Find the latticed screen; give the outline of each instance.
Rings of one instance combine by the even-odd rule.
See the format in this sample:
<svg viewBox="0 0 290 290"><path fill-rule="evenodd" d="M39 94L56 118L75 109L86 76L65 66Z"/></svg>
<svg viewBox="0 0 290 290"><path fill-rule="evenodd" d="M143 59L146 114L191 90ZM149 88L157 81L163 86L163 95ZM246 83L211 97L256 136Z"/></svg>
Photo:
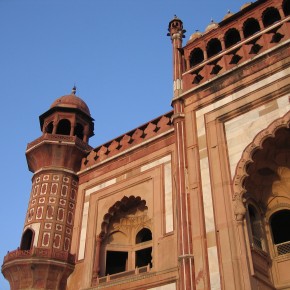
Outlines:
<svg viewBox="0 0 290 290"><path fill-rule="evenodd" d="M276 251L277 255L282 255L289 254L290 252L290 241L287 242L275 245L276 247Z"/></svg>

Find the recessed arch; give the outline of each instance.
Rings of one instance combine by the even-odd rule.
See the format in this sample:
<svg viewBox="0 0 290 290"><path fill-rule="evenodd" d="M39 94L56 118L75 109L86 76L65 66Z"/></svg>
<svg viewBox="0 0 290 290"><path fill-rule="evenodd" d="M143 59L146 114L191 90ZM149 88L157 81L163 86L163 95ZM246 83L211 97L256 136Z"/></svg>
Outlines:
<svg viewBox="0 0 290 290"><path fill-rule="evenodd" d="M268 7L267 9L263 11L262 15L262 19L264 27L267 27L280 20L281 20L281 17L278 10L276 8L272 7Z"/></svg>
<svg viewBox="0 0 290 290"><path fill-rule="evenodd" d="M246 20L243 25L243 29L244 37L246 38L251 36L260 31L260 26L258 20L254 18L250 18Z"/></svg>

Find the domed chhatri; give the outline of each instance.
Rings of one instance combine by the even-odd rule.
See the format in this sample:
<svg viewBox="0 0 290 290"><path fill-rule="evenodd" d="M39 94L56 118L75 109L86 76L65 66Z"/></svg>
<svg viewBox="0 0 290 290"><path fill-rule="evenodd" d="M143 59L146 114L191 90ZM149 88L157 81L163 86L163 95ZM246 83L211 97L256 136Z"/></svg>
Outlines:
<svg viewBox="0 0 290 290"><path fill-rule="evenodd" d="M191 35L187 43L188 44L192 42L196 39L202 36L202 33L197 30L196 32Z"/></svg>
<svg viewBox="0 0 290 290"><path fill-rule="evenodd" d="M251 5L253 2L247 2L241 6L240 10L242 10Z"/></svg>
<svg viewBox="0 0 290 290"><path fill-rule="evenodd" d="M223 20L225 20L234 15L234 13L232 13L229 9L227 13L224 17Z"/></svg>
<svg viewBox="0 0 290 290"><path fill-rule="evenodd" d="M215 22L214 21L213 19L212 19L209 25L206 27L205 32L208 32L212 30L217 28L219 25Z"/></svg>
<svg viewBox="0 0 290 290"><path fill-rule="evenodd" d="M50 108L59 107L65 107L78 109L82 111L84 113L90 116L90 111L86 103L80 98L75 95L76 91L76 87L73 87L72 92L71 94L67 95L65 95L55 100L50 107Z"/></svg>

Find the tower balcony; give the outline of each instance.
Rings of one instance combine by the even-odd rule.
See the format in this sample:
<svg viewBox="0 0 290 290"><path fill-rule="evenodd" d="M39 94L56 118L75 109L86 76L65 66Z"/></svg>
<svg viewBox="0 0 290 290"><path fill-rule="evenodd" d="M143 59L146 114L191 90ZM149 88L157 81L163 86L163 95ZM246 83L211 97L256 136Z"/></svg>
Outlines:
<svg viewBox="0 0 290 290"><path fill-rule="evenodd" d="M70 254L69 252L52 249L47 249L35 247L29 250L22 250L18 249L11 252L8 252L4 259L2 267L2 272L6 279L10 282L11 290L38 289L65 289L67 279L74 269L75 263L75 255Z"/></svg>
<svg viewBox="0 0 290 290"><path fill-rule="evenodd" d="M63 135L57 134L53 134L45 133L40 137L28 144L27 147L26 151L30 151L33 148L41 144L42 142L47 141L53 143L58 142L56 143L62 144L60 143L69 144L75 145L84 151L88 151L89 152L92 148L92 147L82 140L76 136Z"/></svg>

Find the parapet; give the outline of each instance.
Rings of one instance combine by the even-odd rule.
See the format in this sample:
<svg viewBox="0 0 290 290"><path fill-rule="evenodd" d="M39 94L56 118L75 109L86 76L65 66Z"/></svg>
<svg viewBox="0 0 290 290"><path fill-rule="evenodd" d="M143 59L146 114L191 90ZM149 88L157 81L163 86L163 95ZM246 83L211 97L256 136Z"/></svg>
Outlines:
<svg viewBox="0 0 290 290"><path fill-rule="evenodd" d="M129 150L134 149L137 145L141 145L146 143L146 141L150 142L152 140L156 137L161 136L167 132L171 129L173 129L173 125L171 121L171 118L173 114L173 110L145 124L122 135L108 142L93 149L83 161L81 171L92 166L100 163L119 154L124 153Z"/></svg>

